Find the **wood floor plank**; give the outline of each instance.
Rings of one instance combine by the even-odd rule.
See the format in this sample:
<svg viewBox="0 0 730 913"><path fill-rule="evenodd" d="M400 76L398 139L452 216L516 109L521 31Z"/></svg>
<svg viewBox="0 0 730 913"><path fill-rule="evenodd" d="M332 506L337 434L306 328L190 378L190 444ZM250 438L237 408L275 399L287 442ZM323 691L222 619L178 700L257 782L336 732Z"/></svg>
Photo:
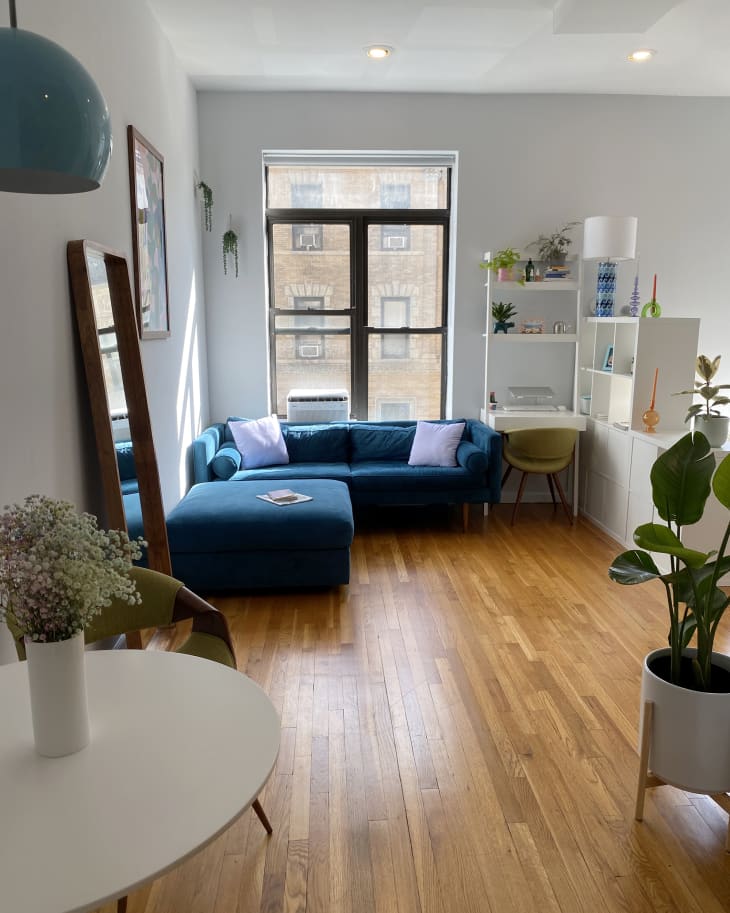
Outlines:
<svg viewBox="0 0 730 913"><path fill-rule="evenodd" d="M503 507L471 521L465 534L456 515L440 509L375 511L358 516L350 586L326 590L257 592L213 599L229 620L240 668L267 690L282 719L281 749L275 770L260 797L275 830L270 838L250 810L199 855L130 897L129 913L593 913L730 913L730 856L723 851L728 816L708 799L663 786L648 791L644 823L633 822L640 670L644 654L667 639L662 587L618 588L605 571L621 547L580 518L572 528L547 505L524 504L513 528ZM154 646L179 643L179 631L163 633ZM720 631L718 649L730 650L730 632Z"/></svg>

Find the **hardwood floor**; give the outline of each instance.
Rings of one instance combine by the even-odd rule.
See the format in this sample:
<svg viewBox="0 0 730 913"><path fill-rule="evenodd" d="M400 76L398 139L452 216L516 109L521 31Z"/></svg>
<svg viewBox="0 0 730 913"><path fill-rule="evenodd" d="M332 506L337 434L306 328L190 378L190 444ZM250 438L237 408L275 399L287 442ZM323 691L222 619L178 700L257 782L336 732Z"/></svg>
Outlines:
<svg viewBox="0 0 730 913"><path fill-rule="evenodd" d="M268 838L252 810L200 855L130 898L128 913L473 913L645 913L717 913L730 910L730 857L723 850L728 818L708 799L663 786L648 793L643 824L633 822L640 665L645 652L665 642L667 627L661 587L622 588L609 581L605 570L619 548L583 520L572 528L547 505L524 505L513 528L505 506L485 521L473 515L469 532L461 533L459 517L437 511L370 514L358 518L350 585L331 592L266 594L214 599L229 617L241 668L264 687L282 716L281 750L276 769L260 799L275 829ZM717 646L728 651L730 639L725 635Z"/></svg>

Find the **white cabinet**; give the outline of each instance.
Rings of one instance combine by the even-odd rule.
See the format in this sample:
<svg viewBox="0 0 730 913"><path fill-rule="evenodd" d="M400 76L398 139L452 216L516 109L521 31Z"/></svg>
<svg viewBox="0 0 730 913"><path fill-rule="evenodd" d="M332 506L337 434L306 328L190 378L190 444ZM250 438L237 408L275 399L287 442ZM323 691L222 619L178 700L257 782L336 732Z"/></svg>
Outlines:
<svg viewBox="0 0 730 913"><path fill-rule="evenodd" d="M499 282L491 271L487 272L486 292L485 379L483 406L488 411L489 394L493 392L500 406L508 403L508 386L550 386L555 394L554 403L572 411L577 409L576 387L577 373L578 328L580 318L581 276L581 260L570 260L571 278L566 280L545 280L537 282ZM494 333L490 306L498 302L512 303L518 312L513 319L516 326L507 333ZM525 322L542 322L543 333L519 333L519 326ZM526 262L526 258L515 267L515 274L519 276ZM564 332L553 332L557 323ZM536 261L542 270L543 264Z"/></svg>

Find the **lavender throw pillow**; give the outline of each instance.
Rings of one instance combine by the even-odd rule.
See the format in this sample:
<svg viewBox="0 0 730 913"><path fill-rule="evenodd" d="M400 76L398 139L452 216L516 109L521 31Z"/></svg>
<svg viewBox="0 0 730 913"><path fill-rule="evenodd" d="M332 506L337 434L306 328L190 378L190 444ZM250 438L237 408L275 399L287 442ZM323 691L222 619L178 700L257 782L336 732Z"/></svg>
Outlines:
<svg viewBox="0 0 730 913"><path fill-rule="evenodd" d="M430 466L453 467L457 466L456 451L461 439L465 426L464 422L446 424L418 421L408 463L413 466Z"/></svg>
<svg viewBox="0 0 730 913"><path fill-rule="evenodd" d="M269 416L258 420L250 421L232 421L228 423L237 448L242 456L243 468L248 469L289 463L289 457L277 416Z"/></svg>

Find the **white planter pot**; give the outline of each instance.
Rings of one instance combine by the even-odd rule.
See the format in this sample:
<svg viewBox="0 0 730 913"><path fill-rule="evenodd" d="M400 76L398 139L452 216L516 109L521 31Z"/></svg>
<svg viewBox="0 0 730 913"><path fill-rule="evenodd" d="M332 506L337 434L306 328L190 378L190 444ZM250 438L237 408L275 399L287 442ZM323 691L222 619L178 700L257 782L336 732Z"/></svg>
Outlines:
<svg viewBox="0 0 730 913"><path fill-rule="evenodd" d="M700 793L722 793L730 790L730 694L700 692L687 689L669 683L652 672L650 666L655 657L670 655L669 647L651 652L645 657L642 674L640 734L642 730L645 703L650 700L654 703L649 770L663 781L688 791ZM730 656L713 653L712 664L730 670ZM687 649L683 655L696 656L696 649Z"/></svg>
<svg viewBox="0 0 730 913"><path fill-rule="evenodd" d="M59 757L75 753L89 744L90 733L85 675L84 636L82 632L67 640L49 643L40 643L25 639L33 728L36 751L44 757Z"/></svg>
<svg viewBox="0 0 730 913"><path fill-rule="evenodd" d="M730 422L730 417L724 416L708 416L700 414L695 416L694 421L694 431L702 432L712 447L722 447L727 440Z"/></svg>

